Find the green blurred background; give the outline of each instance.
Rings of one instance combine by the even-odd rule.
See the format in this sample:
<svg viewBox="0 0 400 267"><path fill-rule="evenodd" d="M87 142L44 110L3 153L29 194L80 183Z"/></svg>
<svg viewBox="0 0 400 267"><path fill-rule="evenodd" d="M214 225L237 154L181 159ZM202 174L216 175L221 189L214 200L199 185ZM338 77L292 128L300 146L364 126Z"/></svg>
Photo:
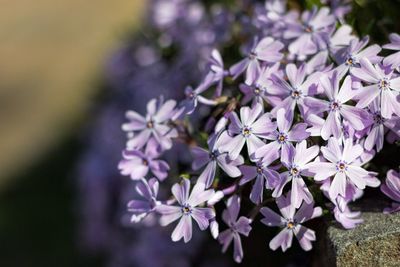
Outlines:
<svg viewBox="0 0 400 267"><path fill-rule="evenodd" d="M46 0L0 0L0 167L0 266L89 266L91 262L95 266L100 266L100 259L79 255L76 230L79 203L75 203L76 187L73 175L76 162L85 145L79 141L82 131L92 115L90 111L97 101L97 95L101 92L104 66L107 59L135 29L141 23L145 0L62 0L58 1Z"/></svg>
<svg viewBox="0 0 400 267"><path fill-rule="evenodd" d="M139 27L146 0L62 0L58 1L44 0L0 0L0 179L0 266L50 266L102 266L102 255L83 255L79 253L79 241L76 230L79 222L77 196L74 173L79 155L85 148L80 136L93 115L92 111L104 86L103 69L106 60L119 45ZM359 0L353 2L354 6L350 21L358 32L364 34L369 33L378 44L385 42L390 31L399 31L398 9L400 11L400 0ZM306 1L309 6L316 1Z"/></svg>

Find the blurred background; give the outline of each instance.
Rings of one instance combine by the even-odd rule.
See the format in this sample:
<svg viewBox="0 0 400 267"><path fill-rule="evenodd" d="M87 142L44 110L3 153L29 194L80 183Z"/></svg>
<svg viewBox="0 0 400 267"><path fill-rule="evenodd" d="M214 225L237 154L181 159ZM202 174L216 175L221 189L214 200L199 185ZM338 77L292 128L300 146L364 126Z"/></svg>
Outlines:
<svg viewBox="0 0 400 267"><path fill-rule="evenodd" d="M0 266L193 266L227 266L234 261L220 255L220 247L214 242L208 247L198 235L187 250L182 244L172 244L169 239L170 229L163 230L148 228L139 231L128 224L123 203L132 197L133 188L127 179L119 176L116 167L125 138L120 129L125 110L134 107L142 111L147 100L160 94L177 97L186 84L195 83L199 78L201 62L213 46L229 37L222 27L233 20L220 9L213 9L212 37L194 29L209 30L211 26L204 22L202 1L118 0L66 0L62 1L38 0L0 0L0 249ZM376 42L383 43L390 32L400 30L396 12L400 9L399 1L363 1L353 1L353 10L349 19L359 33L371 35ZM297 262L296 266L307 266L309 256L294 249L285 260L279 252L274 257L277 266L292 266L290 262ZM264 250L249 253L245 265L252 265ZM181 7L179 2L195 2L185 8L184 18L175 19ZM291 1L293 6L307 6L319 1ZM170 25L183 20L178 30ZM145 88L147 92L136 92L136 88ZM219 1L236 3L239 7L241 1ZM211 262L204 261L205 252ZM179 164L185 159L173 159Z"/></svg>
<svg viewBox="0 0 400 267"><path fill-rule="evenodd" d="M141 23L146 0L84 0L53 1L49 0L1 0L0 17L0 190L0 266L89 266L89 261L99 261L94 257L82 257L78 252L79 239L77 234L78 222L77 183L75 167L80 155L87 145L82 139L87 125L95 118L94 106L98 103L105 84L105 65L115 51L119 49Z"/></svg>

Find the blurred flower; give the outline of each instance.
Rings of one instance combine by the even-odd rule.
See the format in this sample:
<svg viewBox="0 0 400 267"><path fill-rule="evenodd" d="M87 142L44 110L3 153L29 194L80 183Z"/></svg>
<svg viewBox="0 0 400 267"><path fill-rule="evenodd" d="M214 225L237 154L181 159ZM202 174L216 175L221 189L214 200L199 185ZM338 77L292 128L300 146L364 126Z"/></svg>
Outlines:
<svg viewBox="0 0 400 267"><path fill-rule="evenodd" d="M251 220L246 217L242 216L238 219L240 208L240 199L237 195L233 195L227 202L227 209L224 210L222 216L223 221L227 224L229 228L220 233L218 237L219 242L223 245L222 251L225 252L233 240L234 244L234 260L238 263L242 262L243 256L243 252L240 234L247 237L252 229L250 225Z"/></svg>
<svg viewBox="0 0 400 267"><path fill-rule="evenodd" d="M377 65L373 66L367 58L362 58L360 61L361 68L353 70L353 75L371 85L366 86L359 89L359 95L358 93L359 100L357 104L357 107L363 108L370 104L373 100L379 96L381 97L381 113L384 118L390 119L393 113L400 117L400 103L397 97L400 90L400 77L393 78L393 71L388 72Z"/></svg>
<svg viewBox="0 0 400 267"><path fill-rule="evenodd" d="M194 170L198 170L204 166L206 166L200 175L197 181L204 183L206 188L209 188L214 180L217 167L217 164L229 177L237 177L241 175L241 172L238 166L243 164L244 160L242 156L240 156L234 160L230 160L227 153L221 153L219 150L220 144L218 143L217 136L211 136L208 140L208 144L210 151L204 149L199 147L193 147L191 151L194 157L192 167Z"/></svg>
<svg viewBox="0 0 400 267"><path fill-rule="evenodd" d="M156 199L158 194L159 184L157 180L153 178L148 181L142 178L137 184L135 188L137 192L144 200L131 200L127 205L128 211L133 213L131 217L131 222L138 222L142 220L146 215L153 211L158 203Z"/></svg>
<svg viewBox="0 0 400 267"><path fill-rule="evenodd" d="M389 170L387 174L387 177L384 184L382 184L381 189L382 192L394 201L391 208L385 208L384 211L386 213L391 213L400 211L400 173L393 170Z"/></svg>

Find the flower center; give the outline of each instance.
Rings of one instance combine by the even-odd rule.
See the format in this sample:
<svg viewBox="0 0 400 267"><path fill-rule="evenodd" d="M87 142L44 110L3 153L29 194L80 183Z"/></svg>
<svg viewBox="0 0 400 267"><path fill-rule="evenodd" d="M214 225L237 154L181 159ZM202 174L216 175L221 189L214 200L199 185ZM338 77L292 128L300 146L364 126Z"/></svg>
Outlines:
<svg viewBox="0 0 400 267"><path fill-rule="evenodd" d="M258 165L257 168L257 173L260 174L263 172L263 167L260 165Z"/></svg>
<svg viewBox="0 0 400 267"><path fill-rule="evenodd" d="M375 123L378 124L382 124L384 122L384 118L379 114L381 113L376 112L375 114L374 112L373 118Z"/></svg>
<svg viewBox="0 0 400 267"><path fill-rule="evenodd" d="M355 62L355 59L350 55L347 59L345 63L346 65L350 66L354 66Z"/></svg>
<svg viewBox="0 0 400 267"><path fill-rule="evenodd" d="M148 166L149 163L148 162L146 159L143 159L142 162L143 165Z"/></svg>
<svg viewBox="0 0 400 267"><path fill-rule="evenodd" d="M379 89L384 90L389 89L390 85L390 83L387 78L382 78L384 79L381 79L378 86L379 86Z"/></svg>
<svg viewBox="0 0 400 267"><path fill-rule="evenodd" d="M154 122L151 120L149 120L146 125L148 129L149 128L150 129L154 127Z"/></svg>
<svg viewBox="0 0 400 267"><path fill-rule="evenodd" d="M336 167L339 172L343 172L347 170L347 163L344 161L340 161L337 163L337 167Z"/></svg>
<svg viewBox="0 0 400 267"><path fill-rule="evenodd" d="M254 94L257 95L259 95L261 93L261 89L257 87L254 89Z"/></svg>
<svg viewBox="0 0 400 267"><path fill-rule="evenodd" d="M339 102L337 101L332 101L330 105L330 107L332 111L336 111L340 109L341 106Z"/></svg>
<svg viewBox="0 0 400 267"><path fill-rule="evenodd" d="M299 99L301 97L302 93L300 90L295 89L295 90L292 91L291 96L293 99Z"/></svg>
<svg viewBox="0 0 400 267"><path fill-rule="evenodd" d="M251 128L250 128L246 126L244 128L243 126L242 132L243 136L248 137L250 134L251 136Z"/></svg>
<svg viewBox="0 0 400 267"><path fill-rule="evenodd" d="M214 151L213 151L209 153L209 157L211 160L215 160L218 156L218 151L216 150Z"/></svg>
<svg viewBox="0 0 400 267"><path fill-rule="evenodd" d="M281 144L285 143L287 140L287 135L285 133L281 132L280 132L277 137L277 141Z"/></svg>
<svg viewBox="0 0 400 267"><path fill-rule="evenodd" d="M288 229L292 229L296 226L296 222L292 220L289 220L286 225Z"/></svg>
<svg viewBox="0 0 400 267"><path fill-rule="evenodd" d="M256 52L252 51L251 53L250 51L249 58L251 60L252 60L256 59L257 55Z"/></svg>
<svg viewBox="0 0 400 267"><path fill-rule="evenodd" d="M290 174L294 177L298 176L300 171L299 170L297 167L298 166L293 166L290 170Z"/></svg>
<svg viewBox="0 0 400 267"><path fill-rule="evenodd" d="M186 215L191 213L192 211L192 207L191 209L190 205L186 204L183 206L182 205L182 209L181 209L184 214Z"/></svg>
<svg viewBox="0 0 400 267"><path fill-rule="evenodd" d="M313 31L313 29L311 25L305 24L302 26L304 27L304 31L308 33L312 33Z"/></svg>
<svg viewBox="0 0 400 267"><path fill-rule="evenodd" d="M197 95L196 94L194 91L191 91L186 93L186 97L189 99L193 99L196 98Z"/></svg>

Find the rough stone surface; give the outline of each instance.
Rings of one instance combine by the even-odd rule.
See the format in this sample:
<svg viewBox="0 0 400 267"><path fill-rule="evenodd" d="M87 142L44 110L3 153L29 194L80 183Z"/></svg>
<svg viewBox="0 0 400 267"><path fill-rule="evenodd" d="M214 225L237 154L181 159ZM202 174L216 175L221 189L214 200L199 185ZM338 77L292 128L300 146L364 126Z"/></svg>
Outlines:
<svg viewBox="0 0 400 267"><path fill-rule="evenodd" d="M382 209L373 208L374 211L363 212L364 223L353 230L346 230L337 225L332 225L327 228L325 244L321 255L321 259L323 266L333 266L344 267L363 266L396 267L400 266L400 214L394 214L386 215L381 212Z"/></svg>

